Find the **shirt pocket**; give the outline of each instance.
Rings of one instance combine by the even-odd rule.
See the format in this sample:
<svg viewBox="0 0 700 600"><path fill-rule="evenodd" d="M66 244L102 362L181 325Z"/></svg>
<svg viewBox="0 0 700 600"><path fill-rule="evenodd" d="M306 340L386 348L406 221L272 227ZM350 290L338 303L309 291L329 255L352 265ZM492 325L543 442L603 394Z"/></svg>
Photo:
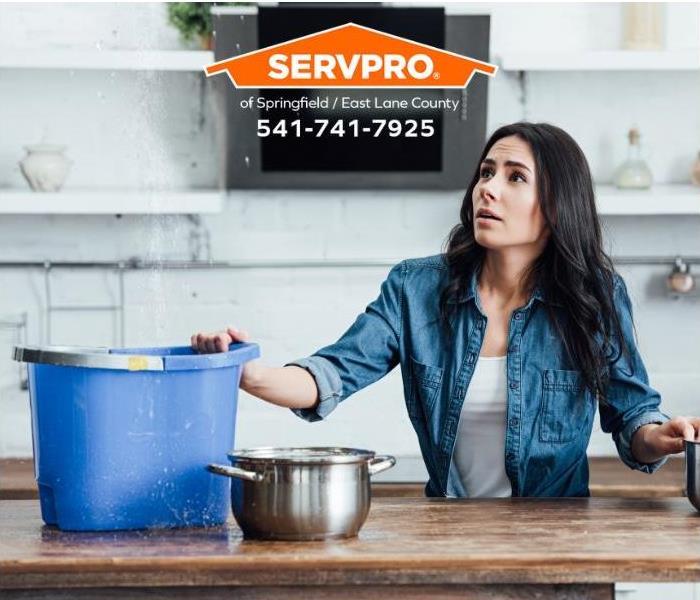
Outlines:
<svg viewBox="0 0 700 600"><path fill-rule="evenodd" d="M542 415L539 430L540 441L547 442L563 443L574 441L584 428L589 417L590 399L585 387L581 371L546 369L543 373L543 384Z"/></svg>
<svg viewBox="0 0 700 600"><path fill-rule="evenodd" d="M410 357L410 367L411 389L407 405L409 416L420 419L425 415L425 419L431 413L440 388L443 375L443 368L426 365L417 361L412 357Z"/></svg>

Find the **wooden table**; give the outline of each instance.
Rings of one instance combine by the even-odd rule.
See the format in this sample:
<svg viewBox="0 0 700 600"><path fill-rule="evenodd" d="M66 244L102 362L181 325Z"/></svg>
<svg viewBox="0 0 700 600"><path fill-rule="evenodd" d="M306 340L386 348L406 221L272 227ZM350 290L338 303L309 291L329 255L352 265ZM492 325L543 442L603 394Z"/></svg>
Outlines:
<svg viewBox="0 0 700 600"><path fill-rule="evenodd" d="M119 598L242 598L432 598L540 598L613 599L615 581L700 581L700 516L685 498L467 499L375 498L368 518L357 539L323 542L263 542L243 540L237 524L205 529L156 530L148 532L66 533L42 525L37 500L0 501L0 594L5 598Z"/></svg>
<svg viewBox="0 0 700 600"><path fill-rule="evenodd" d="M685 483L684 462L681 457L673 457L658 471L651 475L630 469L615 457L590 457L589 461L590 475L590 490L592 496L637 497L658 497L683 496ZM37 498L37 490L31 459L0 459L0 499L30 499ZM381 483L373 482L373 497L424 497L424 483Z"/></svg>

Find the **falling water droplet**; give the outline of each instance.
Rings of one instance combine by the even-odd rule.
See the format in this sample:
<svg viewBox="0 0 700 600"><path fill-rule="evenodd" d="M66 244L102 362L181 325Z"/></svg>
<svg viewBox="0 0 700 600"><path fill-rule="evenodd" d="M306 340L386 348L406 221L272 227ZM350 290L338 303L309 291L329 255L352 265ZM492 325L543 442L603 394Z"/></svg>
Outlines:
<svg viewBox="0 0 700 600"><path fill-rule="evenodd" d="M96 49L99 51L103 50L102 49L102 44L101 40L98 40L95 44Z"/></svg>
<svg viewBox="0 0 700 600"><path fill-rule="evenodd" d="M214 37L215 38L217 34L216 30L215 30L213 31L212 32L212 37Z"/></svg>
<svg viewBox="0 0 700 600"><path fill-rule="evenodd" d="M240 15L240 20L242 21L244 20L244 16L242 15Z"/></svg>
<svg viewBox="0 0 700 600"><path fill-rule="evenodd" d="M247 168L250 168L250 160L249 156L246 156L244 160Z"/></svg>
<svg viewBox="0 0 700 600"><path fill-rule="evenodd" d="M237 41L235 45L236 47L236 49L239 53L240 51L240 45Z"/></svg>

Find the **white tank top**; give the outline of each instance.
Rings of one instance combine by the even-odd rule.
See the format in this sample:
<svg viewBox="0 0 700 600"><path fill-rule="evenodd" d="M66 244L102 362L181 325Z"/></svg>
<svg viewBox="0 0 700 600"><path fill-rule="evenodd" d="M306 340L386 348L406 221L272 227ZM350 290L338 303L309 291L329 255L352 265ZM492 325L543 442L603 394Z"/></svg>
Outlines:
<svg viewBox="0 0 700 600"><path fill-rule="evenodd" d="M512 495L511 485L505 471L505 449L507 384L506 357L480 357L477 361L473 375L468 388L462 409L452 459L463 486L469 497L508 497Z"/></svg>

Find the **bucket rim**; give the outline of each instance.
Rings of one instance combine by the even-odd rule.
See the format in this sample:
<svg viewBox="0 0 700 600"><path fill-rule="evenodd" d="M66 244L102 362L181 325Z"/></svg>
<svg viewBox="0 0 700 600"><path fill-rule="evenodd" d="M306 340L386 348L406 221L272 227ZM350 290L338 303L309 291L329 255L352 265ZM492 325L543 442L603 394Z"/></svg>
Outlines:
<svg viewBox="0 0 700 600"><path fill-rule="evenodd" d="M13 359L19 362L89 368L134 371L157 371L198 370L236 366L260 356L259 345L250 343L239 343L230 345L228 352L205 354L197 354L188 346L176 346L128 348L91 347L77 346L13 346Z"/></svg>

